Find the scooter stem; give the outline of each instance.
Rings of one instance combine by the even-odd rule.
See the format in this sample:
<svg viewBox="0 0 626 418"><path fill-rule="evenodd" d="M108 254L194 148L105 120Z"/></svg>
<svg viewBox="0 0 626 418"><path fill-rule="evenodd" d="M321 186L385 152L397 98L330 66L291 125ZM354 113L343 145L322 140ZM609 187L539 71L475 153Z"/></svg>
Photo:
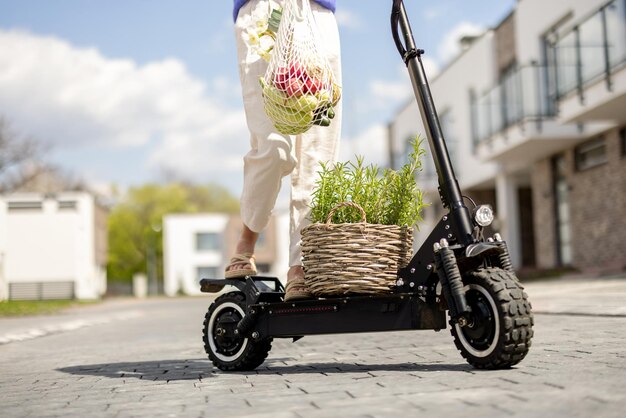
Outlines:
<svg viewBox="0 0 626 418"><path fill-rule="evenodd" d="M408 69L414 92L421 114L438 176L439 192L443 205L450 210L454 237L461 245L466 246L474 241L472 234L473 230L470 214L464 203L462 195L449 155L421 58L424 51L416 48L415 43L404 5L403 0L393 0L393 7L391 17L392 34L397 48ZM402 32L403 43L398 32L398 26Z"/></svg>

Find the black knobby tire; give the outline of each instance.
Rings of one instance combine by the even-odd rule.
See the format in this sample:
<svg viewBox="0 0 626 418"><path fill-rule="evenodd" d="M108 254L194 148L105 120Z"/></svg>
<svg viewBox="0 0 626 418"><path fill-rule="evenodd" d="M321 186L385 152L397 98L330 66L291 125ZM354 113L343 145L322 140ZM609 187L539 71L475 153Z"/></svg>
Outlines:
<svg viewBox="0 0 626 418"><path fill-rule="evenodd" d="M203 327L203 337L204 347L209 358L216 367L225 371L248 371L253 370L264 362L271 348L272 339L268 338L256 341L250 338L234 337L233 332L237 324L243 317L246 311L245 296L240 292L231 292L220 296L211 304L205 316ZM226 329L228 331L223 335L219 335Z"/></svg>
<svg viewBox="0 0 626 418"><path fill-rule="evenodd" d="M531 345L534 321L528 297L514 273L497 268L486 268L468 272L464 277L464 289L468 303L472 310L472 319L469 325L462 327L450 320L454 343L468 363L477 368L486 369L499 369L508 368L520 362L526 355Z"/></svg>

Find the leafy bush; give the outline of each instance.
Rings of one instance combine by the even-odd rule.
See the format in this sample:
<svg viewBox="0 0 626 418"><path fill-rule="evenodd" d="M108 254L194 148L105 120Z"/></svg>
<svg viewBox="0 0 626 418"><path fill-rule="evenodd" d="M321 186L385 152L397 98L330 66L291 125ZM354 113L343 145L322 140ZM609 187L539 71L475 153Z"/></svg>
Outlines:
<svg viewBox="0 0 626 418"><path fill-rule="evenodd" d="M424 206L422 192L417 186L416 175L422 168L421 158L426 152L421 146L421 141L416 138L411 143L413 149L409 156L408 163L398 170L382 169L373 164L365 165L363 157L357 157L356 162L340 162L333 165L323 162L313 194L311 220L315 223L323 223L333 208L340 203L350 201L359 204L365 211L367 222L376 224L413 226L422 220L421 211ZM334 213L331 223L351 223L360 222L361 216L357 208L345 207Z"/></svg>

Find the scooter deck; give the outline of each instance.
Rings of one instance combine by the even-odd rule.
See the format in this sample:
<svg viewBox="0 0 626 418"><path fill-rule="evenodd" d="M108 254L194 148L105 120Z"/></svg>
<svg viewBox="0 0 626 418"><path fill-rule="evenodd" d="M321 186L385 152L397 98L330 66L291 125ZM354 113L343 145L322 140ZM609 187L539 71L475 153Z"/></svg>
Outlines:
<svg viewBox="0 0 626 418"><path fill-rule="evenodd" d="M413 293L408 293L362 296L349 296L288 302L283 302L284 290L279 280L274 278L256 276L238 280L229 280L227 284L222 280L205 279L201 280L201 289L207 289L218 284L235 286L246 295L247 309L246 317L242 320L243 326L242 332L260 338L300 337L306 335L428 329L438 330L446 328L446 312L434 301L428 301L423 297Z"/></svg>

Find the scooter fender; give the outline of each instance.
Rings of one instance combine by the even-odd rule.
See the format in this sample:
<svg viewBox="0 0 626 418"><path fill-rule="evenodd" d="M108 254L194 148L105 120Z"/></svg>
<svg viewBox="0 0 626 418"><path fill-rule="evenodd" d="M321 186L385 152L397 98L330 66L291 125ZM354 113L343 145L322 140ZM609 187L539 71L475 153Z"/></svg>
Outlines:
<svg viewBox="0 0 626 418"><path fill-rule="evenodd" d="M468 258L482 257L483 258L489 256L498 255L503 252L503 248L495 242L479 242L468 245L465 250L465 257Z"/></svg>

